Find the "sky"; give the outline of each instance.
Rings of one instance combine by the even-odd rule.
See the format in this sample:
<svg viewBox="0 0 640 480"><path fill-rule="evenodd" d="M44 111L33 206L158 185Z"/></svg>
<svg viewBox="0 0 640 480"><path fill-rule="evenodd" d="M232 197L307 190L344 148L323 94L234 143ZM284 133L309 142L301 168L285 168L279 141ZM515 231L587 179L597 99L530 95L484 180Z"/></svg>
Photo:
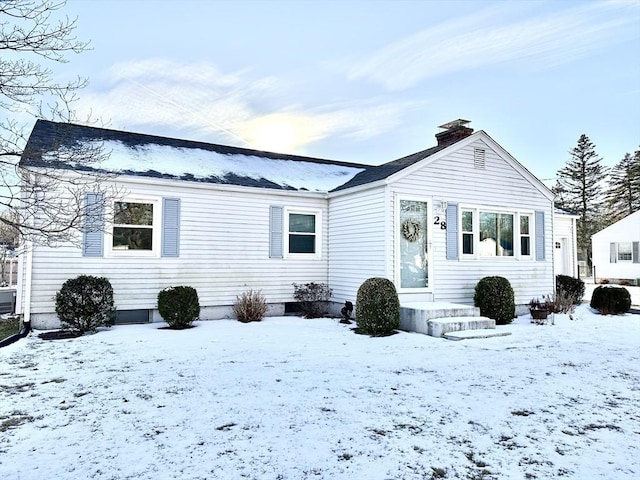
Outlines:
<svg viewBox="0 0 640 480"><path fill-rule="evenodd" d="M69 62L55 71L61 77L79 75L90 79L76 107L81 118L89 112L108 128L300 155L376 165L434 146L438 126L458 118L470 120L470 128L485 131L527 168L549 184L567 160L581 133L590 137L605 165L613 165L640 146L640 1L359 1L181 0L68 0L64 13L78 18L77 37L91 42L91 50L69 57Z"/></svg>

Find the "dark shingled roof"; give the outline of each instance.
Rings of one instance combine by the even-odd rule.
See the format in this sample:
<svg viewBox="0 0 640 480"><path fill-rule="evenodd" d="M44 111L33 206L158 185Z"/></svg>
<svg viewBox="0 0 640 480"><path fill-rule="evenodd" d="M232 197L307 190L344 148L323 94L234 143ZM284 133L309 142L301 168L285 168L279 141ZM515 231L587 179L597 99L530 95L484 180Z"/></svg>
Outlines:
<svg viewBox="0 0 640 480"><path fill-rule="evenodd" d="M47 167L91 171L97 171L90 166L83 166L42 158L47 153L56 151L61 148L71 149L80 147L83 142L99 141L117 141L133 149L150 145L154 145L185 149L199 149L225 155L240 155L275 160L282 160L311 163L317 165L338 166L362 170L345 183L331 190L336 191L367 184L382 180L447 147L436 146L378 166L360 164L262 151L236 147L114 130L73 124L37 120L20 161L20 165L26 167ZM278 184L264 178L258 179L229 172L223 176L213 176L206 178L197 178L186 173L178 178L183 180L276 189L292 190L291 186ZM176 178L175 176L152 170L144 172L123 171L118 173L142 176L165 178Z"/></svg>

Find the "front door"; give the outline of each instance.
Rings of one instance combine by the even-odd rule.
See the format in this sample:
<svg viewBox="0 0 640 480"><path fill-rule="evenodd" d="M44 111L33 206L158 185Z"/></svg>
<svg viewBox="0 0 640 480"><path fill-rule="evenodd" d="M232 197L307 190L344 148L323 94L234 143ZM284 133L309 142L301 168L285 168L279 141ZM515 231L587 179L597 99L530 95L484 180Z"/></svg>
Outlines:
<svg viewBox="0 0 640 480"><path fill-rule="evenodd" d="M430 233L429 228L429 207L428 202L408 199L400 199L399 203L398 230L396 238L398 239L398 261L400 289L404 291L419 289L426 289L430 287L428 250Z"/></svg>

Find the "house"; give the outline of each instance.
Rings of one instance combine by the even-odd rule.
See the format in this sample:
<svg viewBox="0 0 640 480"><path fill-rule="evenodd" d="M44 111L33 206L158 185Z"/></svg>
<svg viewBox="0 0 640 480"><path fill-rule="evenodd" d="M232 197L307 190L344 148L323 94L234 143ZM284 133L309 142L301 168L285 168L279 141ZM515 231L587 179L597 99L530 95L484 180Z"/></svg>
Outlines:
<svg viewBox="0 0 640 480"><path fill-rule="evenodd" d="M640 211L636 211L615 223L592 235L593 267L595 284L606 280L616 283L626 281L640 285Z"/></svg>
<svg viewBox="0 0 640 480"><path fill-rule="evenodd" d="M20 263L23 284L18 293L18 307L37 329L57 327L53 298L65 280L84 274L106 276L113 284L119 322L158 321L157 294L163 287L188 284L198 290L203 319L229 317L236 296L250 289L260 289L270 305L269 314L283 314L293 302L293 283L324 282L333 289L332 305L338 310L346 300L355 301L357 290L366 278L380 276L393 280L402 302L453 302L472 305L475 284L484 276L501 275L510 280L519 305L554 290L554 205L551 191L484 131L473 131L463 119L443 125L436 146L378 166L326 160L39 120L33 130L20 163L24 169L52 168L70 175L82 171L118 174L105 180L121 193L110 201L107 210L88 208L84 234L75 241L55 248L40 245L30 248ZM79 145L100 145L109 155L87 166L72 161L73 156L56 157L56 152L68 151ZM100 206L103 193L87 192L87 206Z"/></svg>

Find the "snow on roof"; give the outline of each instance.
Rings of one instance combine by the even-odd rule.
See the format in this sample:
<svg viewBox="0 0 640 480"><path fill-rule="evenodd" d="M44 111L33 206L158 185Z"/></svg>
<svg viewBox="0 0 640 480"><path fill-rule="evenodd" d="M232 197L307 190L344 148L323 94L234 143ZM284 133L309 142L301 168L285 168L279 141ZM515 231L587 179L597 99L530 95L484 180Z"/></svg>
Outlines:
<svg viewBox="0 0 640 480"><path fill-rule="evenodd" d="M327 192L347 182L365 169L336 164L322 163L300 160L276 159L237 153L222 153L196 148L187 148L153 144L131 146L115 139L102 142L85 142L86 148L101 148L105 154L103 159L91 164L92 168L113 173L128 174L143 174L151 172L174 178L188 179L221 183L238 183L225 181L232 177L236 179L246 177L262 183L271 183L282 188L318 192ZM79 162L71 162L71 166L75 168L82 167Z"/></svg>

